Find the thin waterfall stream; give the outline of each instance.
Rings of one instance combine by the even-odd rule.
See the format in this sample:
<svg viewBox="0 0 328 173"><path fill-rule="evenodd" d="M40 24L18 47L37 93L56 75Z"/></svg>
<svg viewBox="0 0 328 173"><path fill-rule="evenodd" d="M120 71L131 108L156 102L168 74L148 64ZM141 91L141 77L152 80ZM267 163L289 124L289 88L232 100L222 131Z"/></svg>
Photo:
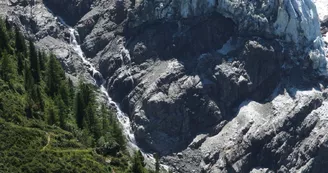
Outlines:
<svg viewBox="0 0 328 173"><path fill-rule="evenodd" d="M50 13L52 13L58 20L62 24L68 28L70 35L70 44L73 49L78 55L82 59L83 65L87 68L88 72L92 75L95 85L99 87L100 92L106 97L107 106L114 106L116 110L116 115L117 119L121 125L123 133L127 140L127 145L129 149L136 150L140 150L144 156L145 160L155 166L155 159L153 154L145 153L142 149L138 147L133 131L129 117L121 110L119 104L118 104L112 100L103 84L103 78L101 74L94 66L91 62L87 60L77 40L76 36L80 34L72 27L67 24L61 17L54 14L50 9L46 7ZM130 55L128 50L123 47L122 52L121 58L123 62L123 66L131 67L131 60ZM169 170L169 166L161 164L161 167L167 171ZM130 76L133 84L134 82L129 67L127 72ZM128 62L126 65L124 62L124 58L127 58ZM101 83L99 84L97 80L101 80Z"/></svg>
<svg viewBox="0 0 328 173"><path fill-rule="evenodd" d="M140 149L137 146L131 125L129 117L126 116L117 103L112 100L103 84L102 83L99 87L101 93L105 95L107 100L107 104L108 106L112 105L115 107L117 114L117 118L118 120L122 126L124 135L125 135L128 141L128 145L136 149ZM75 29L74 29L70 27L69 29L70 33L70 43L75 52L77 53L82 60L84 65L87 67L93 78L96 85L97 81L95 78L95 75L102 76L98 70L93 66L91 62L86 59L82 50L80 46L77 41L76 36L78 34Z"/></svg>
<svg viewBox="0 0 328 173"><path fill-rule="evenodd" d="M153 163L151 164L155 164L155 160L154 155L143 152L137 145L134 134L132 129L130 120L128 116L121 110L119 105L115 102L112 100L103 84L99 85L100 92L106 96L108 106L112 105L115 107L116 111L116 116L118 120L122 127L123 134L124 134L127 140L127 146L134 150L138 150L142 151L142 153L147 161ZM76 35L78 35L77 31L73 28L67 25L66 26L69 27L70 34L70 43L75 52L77 53L82 60L84 65L88 68L88 70L91 74L94 80L94 83L97 84L97 80L95 76L100 76L101 80L103 78L102 77L101 73L97 70L96 69L91 62L86 59L80 45L78 43L76 37ZM169 167L165 165L161 165L165 170L169 170ZM125 49L124 50L125 56L129 56L126 51L129 51ZM131 79L133 78L130 75ZM130 71L127 72L130 73Z"/></svg>

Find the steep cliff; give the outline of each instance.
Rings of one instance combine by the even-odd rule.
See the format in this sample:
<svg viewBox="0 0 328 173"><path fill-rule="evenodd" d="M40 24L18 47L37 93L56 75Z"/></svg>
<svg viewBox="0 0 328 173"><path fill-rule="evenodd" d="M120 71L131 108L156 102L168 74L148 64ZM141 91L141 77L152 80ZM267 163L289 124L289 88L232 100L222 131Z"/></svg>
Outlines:
<svg viewBox="0 0 328 173"><path fill-rule="evenodd" d="M325 46L321 35L319 19L315 5L311 0L263 0L259 1L247 0L234 1L230 0L135 0L131 1L123 0L45 0L26 3L13 3L9 6L1 7L6 10L8 19L26 30L26 34L37 41L40 46L54 51L69 73L77 77L82 71L85 76L91 78L77 54L69 45L69 31L56 15L60 16L77 30L84 54L96 65L105 80L105 86L112 97L130 117L137 141L140 147L149 152L158 152L163 156L162 160L176 172L278 172L294 172L302 170L306 172L319 172L327 167L323 162L327 140L325 136L326 124L327 95Z"/></svg>

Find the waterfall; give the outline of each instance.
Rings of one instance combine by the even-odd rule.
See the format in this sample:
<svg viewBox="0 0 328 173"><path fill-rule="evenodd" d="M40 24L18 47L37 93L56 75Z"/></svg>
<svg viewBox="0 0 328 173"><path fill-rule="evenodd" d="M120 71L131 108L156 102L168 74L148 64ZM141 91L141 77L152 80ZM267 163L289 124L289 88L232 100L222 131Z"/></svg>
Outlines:
<svg viewBox="0 0 328 173"><path fill-rule="evenodd" d="M74 50L79 56L82 60L84 65L87 67L89 72L90 72L94 79L94 83L97 84L97 82L96 75L101 77L101 84L99 88L101 92L101 93L105 95L107 100L107 105L109 106L113 105L115 107L116 111L116 116L118 120L122 127L123 134L124 134L127 140L127 144L131 149L138 150L142 151L142 153L147 161L153 163L151 164L155 164L155 159L152 154L146 153L141 150L137 145L135 138L135 136L132 129L130 120L128 116L121 110L119 105L115 102L112 100L103 84L102 85L103 79L101 73L93 66L91 62L86 59L80 45L78 43L76 37L76 35L78 35L77 31L73 28L67 25L65 25L69 27L70 35L70 44ZM128 62L128 70L127 72L133 82L134 82L130 71L131 61L130 55L127 49L123 48L121 49L122 58L124 64L124 57L127 58ZM165 165L161 165L164 169L168 171L169 167Z"/></svg>
<svg viewBox="0 0 328 173"><path fill-rule="evenodd" d="M124 113L120 108L118 104L114 102L103 85L101 83L100 88L101 93L105 95L107 100L107 104L108 106L112 105L115 107L117 114L117 118L120 123L122 126L124 135L125 135L128 141L129 146L135 148L133 149L138 149L132 128L131 127L130 119ZM97 80L95 76L97 74L98 76L102 76L100 72L93 66L91 62L86 59L80 45L78 43L76 37L77 33L76 30L70 27L69 29L70 33L70 43L75 52L77 53L82 60L83 61L83 65L87 67L89 72L90 72L94 79L95 85L97 81Z"/></svg>
<svg viewBox="0 0 328 173"><path fill-rule="evenodd" d="M87 68L88 72L93 76L94 84L99 86L100 92L106 97L108 106L114 106L116 110L116 115L117 119L121 125L123 133L127 140L127 144L131 149L136 150L140 150L147 161L155 165L155 159L152 154L146 153L141 150L137 145L129 117L122 111L117 103L112 100L103 84L103 78L100 72L95 68L91 62L87 60L77 40L76 36L78 36L78 32L73 28L67 24L60 16L56 16L50 9L45 6L47 9L58 21L69 29L70 39L70 44L73 49L78 55L82 59L83 65ZM123 66L127 66L127 72L133 84L134 83L133 78L130 71L131 63L131 59L129 51L123 46L121 49L121 57ZM167 171L169 170L169 166L161 164L161 167ZM126 64L124 58L128 59Z"/></svg>
<svg viewBox="0 0 328 173"><path fill-rule="evenodd" d="M121 52L121 59L124 66L127 66L127 71L126 71L133 85L134 85L134 81L131 73L131 59L129 51L123 46L122 45ZM126 58L128 62L126 63L125 64L124 58Z"/></svg>

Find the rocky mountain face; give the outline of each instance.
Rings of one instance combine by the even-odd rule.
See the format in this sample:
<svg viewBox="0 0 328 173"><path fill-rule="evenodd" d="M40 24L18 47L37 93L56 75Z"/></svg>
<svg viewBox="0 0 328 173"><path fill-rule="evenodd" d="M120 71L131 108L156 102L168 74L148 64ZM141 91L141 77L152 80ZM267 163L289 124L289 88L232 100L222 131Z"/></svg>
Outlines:
<svg viewBox="0 0 328 173"><path fill-rule="evenodd" d="M101 73L108 91L114 100L119 103L130 118L137 142L141 148L147 152L156 152L161 154L163 163L170 166L174 172L325 172L327 167L326 158L328 153L327 142L328 93L326 75L326 49L322 33L325 37L328 24L325 15L321 15L328 9L320 8L320 19L314 3L310 0L262 0L258 1L248 0L235 1L227 0L48 0L9 0L0 6L1 15L25 31L26 36L36 41L39 47L53 51L71 77L84 76L87 80L92 78L88 71L88 66L84 64L70 45L70 32L67 25L74 27L78 31L76 35L86 56L91 60ZM316 0L315 4L324 2ZM321 31L319 20L322 25Z"/></svg>

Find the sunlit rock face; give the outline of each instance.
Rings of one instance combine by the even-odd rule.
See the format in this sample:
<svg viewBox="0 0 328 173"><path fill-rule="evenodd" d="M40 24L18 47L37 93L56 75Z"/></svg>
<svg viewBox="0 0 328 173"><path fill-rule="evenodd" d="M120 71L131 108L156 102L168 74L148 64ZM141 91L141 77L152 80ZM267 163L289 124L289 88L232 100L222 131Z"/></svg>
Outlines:
<svg viewBox="0 0 328 173"><path fill-rule="evenodd" d="M255 1L251 0L222 0L218 1L212 0L174 0L172 1L161 0L153 2L142 1L137 8L146 8L150 3L154 3L155 8L153 10L154 15L148 15L142 18L144 20L149 17L148 21L151 20L169 18L185 18L203 15L209 13L216 11L226 17L231 19L238 25L238 29L249 34L249 32L260 35L266 35L271 36L276 35L284 38L288 41L292 41L296 43L303 44L314 41L320 34L320 26L316 9L314 3L310 0L280 0L282 1L270 0Z"/></svg>
<svg viewBox="0 0 328 173"><path fill-rule="evenodd" d="M323 47L323 43L320 38L321 37L319 20L315 4L310 0L263 0L259 1L247 0L221 0L217 1L213 0L159 0L154 2L146 1L139 1L135 8L141 9L145 12L138 13L139 22L133 23L136 25L143 22L161 19L171 19L188 18L202 15L214 12L218 12L224 16L233 20L237 24L239 33L245 35L255 35L268 38L278 38L296 44L300 50L304 50L313 62L313 68L318 69L326 66L325 56L322 47ZM319 17L322 17L321 12ZM149 9L151 6L152 10Z"/></svg>
<svg viewBox="0 0 328 173"><path fill-rule="evenodd" d="M328 33L327 35L328 29L328 1L324 0L313 0L313 1L315 4L316 5L319 18L321 25L321 32L323 40L325 44L324 46L324 50L326 54L326 59L328 55ZM326 74L327 76L327 73Z"/></svg>

